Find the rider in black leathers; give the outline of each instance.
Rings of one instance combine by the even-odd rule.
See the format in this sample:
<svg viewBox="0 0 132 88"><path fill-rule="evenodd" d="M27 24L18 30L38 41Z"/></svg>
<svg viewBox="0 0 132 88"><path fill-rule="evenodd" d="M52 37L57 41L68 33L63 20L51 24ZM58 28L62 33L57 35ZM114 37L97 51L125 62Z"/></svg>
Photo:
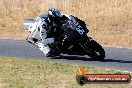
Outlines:
<svg viewBox="0 0 132 88"><path fill-rule="evenodd" d="M44 43L46 43L43 45L49 44L45 42L48 42L44 40L48 39L47 40L51 38L54 38L54 41L51 42L55 42L59 41L58 37L61 33L62 35L63 29L60 27L62 27L64 22L70 20L75 19L83 28L84 30L85 28L85 33L89 32L88 31L86 27L86 26L85 22L81 20L76 17L72 16L73 15L61 14L57 9L53 8L51 8L48 10L48 14L43 14L36 19L36 23L40 23L38 22L42 23L37 27L39 28L35 30L37 31L32 34L35 35L36 35L36 33L40 32L40 36ZM47 51L46 53L45 53L45 49L42 48L44 47L46 46L44 46L40 48L42 49L41 50L46 56L50 56L54 55L54 53L52 49ZM36 43L38 39L34 37L31 39Z"/></svg>
<svg viewBox="0 0 132 88"><path fill-rule="evenodd" d="M46 19L44 20L48 23L46 24L49 24L49 27L47 31L49 32L47 32L49 37L52 36L56 39L55 37L57 37L61 32L62 31L61 26L62 26L64 21L68 21L69 17L72 16L83 28L84 30L85 28L85 33L88 33L88 30L87 30L85 22L81 20L74 16L70 15L62 15L57 9L53 8L52 8L48 10L48 14Z"/></svg>

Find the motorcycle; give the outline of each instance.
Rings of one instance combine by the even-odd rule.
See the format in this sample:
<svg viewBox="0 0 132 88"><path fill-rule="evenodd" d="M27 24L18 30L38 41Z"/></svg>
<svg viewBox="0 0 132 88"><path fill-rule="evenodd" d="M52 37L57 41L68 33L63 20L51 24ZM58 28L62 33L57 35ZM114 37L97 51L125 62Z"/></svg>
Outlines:
<svg viewBox="0 0 132 88"><path fill-rule="evenodd" d="M91 38L92 37L87 36L87 29L85 29L73 18L75 17L71 17L70 19L63 21L61 26L61 30L60 30L58 35L53 38L58 41L53 42L55 43L49 44L50 48L54 51L54 54L59 55L62 53L62 54L75 55L87 55L93 59L93 60L97 60L100 61L104 60L105 56L105 52L101 45ZM23 22L31 24L35 22L34 21L33 19L27 19ZM33 44L37 46L37 42L36 44ZM26 24L25 26L27 26ZM58 33L58 30L57 31Z"/></svg>

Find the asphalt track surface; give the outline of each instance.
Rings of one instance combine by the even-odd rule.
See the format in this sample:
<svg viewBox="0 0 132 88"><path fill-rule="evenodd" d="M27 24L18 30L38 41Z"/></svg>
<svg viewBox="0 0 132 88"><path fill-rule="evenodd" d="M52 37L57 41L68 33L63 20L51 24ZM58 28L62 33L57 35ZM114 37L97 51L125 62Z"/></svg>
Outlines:
<svg viewBox="0 0 132 88"><path fill-rule="evenodd" d="M51 58L53 59L45 57L43 54L36 46L32 45L25 41L8 40L0 40L0 56L5 57L18 57L26 59L26 58L31 59L41 59L58 62L65 63L67 63L75 65L83 65L99 67L109 69L127 71L132 72L132 49L121 48L105 47L104 48L106 53L106 57L104 61L103 62L99 61L92 61L89 57L85 55L86 56L70 55L72 56L66 55L62 55L62 57L60 58Z"/></svg>

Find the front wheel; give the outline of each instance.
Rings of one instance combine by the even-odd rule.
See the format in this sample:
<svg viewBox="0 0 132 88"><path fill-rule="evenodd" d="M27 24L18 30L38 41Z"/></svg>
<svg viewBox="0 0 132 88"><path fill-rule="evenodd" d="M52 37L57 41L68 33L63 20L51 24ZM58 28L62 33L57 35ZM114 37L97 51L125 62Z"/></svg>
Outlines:
<svg viewBox="0 0 132 88"><path fill-rule="evenodd" d="M105 52L101 45L100 45L95 41L91 38L89 37L88 36L85 42L82 43L84 44L81 44L81 45L88 55L89 56L94 60L96 60L100 61L104 60L105 56Z"/></svg>
<svg viewBox="0 0 132 88"><path fill-rule="evenodd" d="M95 60L99 60L100 61L104 60L105 56L105 52L101 45L98 44L100 43L95 42L97 41L91 40L91 50L92 48L91 53L91 58L93 58Z"/></svg>

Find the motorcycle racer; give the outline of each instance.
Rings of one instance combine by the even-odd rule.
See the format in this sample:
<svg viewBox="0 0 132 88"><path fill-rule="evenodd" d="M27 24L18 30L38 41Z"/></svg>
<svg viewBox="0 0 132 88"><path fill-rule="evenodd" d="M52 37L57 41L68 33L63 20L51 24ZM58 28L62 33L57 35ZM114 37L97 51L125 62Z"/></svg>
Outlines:
<svg viewBox="0 0 132 88"><path fill-rule="evenodd" d="M28 27L28 31L32 34L31 36L27 38L27 41L31 43L35 43L39 48L45 55L46 56L48 57L56 55L55 54L55 53L49 46L49 44L51 44L55 42L57 38L54 38L58 36L61 29L60 27L62 24L63 26L62 21L67 20L71 20L75 19L75 21L76 21L83 26L85 30L86 29L85 33L86 32L87 33L88 31L86 27L86 26L85 22L79 19L78 18L71 15L63 14L60 13L59 10L58 10L54 8L50 8L48 11L48 14L44 14L40 15L37 19L34 20L34 23L29 26ZM40 42L41 41L43 42Z"/></svg>

